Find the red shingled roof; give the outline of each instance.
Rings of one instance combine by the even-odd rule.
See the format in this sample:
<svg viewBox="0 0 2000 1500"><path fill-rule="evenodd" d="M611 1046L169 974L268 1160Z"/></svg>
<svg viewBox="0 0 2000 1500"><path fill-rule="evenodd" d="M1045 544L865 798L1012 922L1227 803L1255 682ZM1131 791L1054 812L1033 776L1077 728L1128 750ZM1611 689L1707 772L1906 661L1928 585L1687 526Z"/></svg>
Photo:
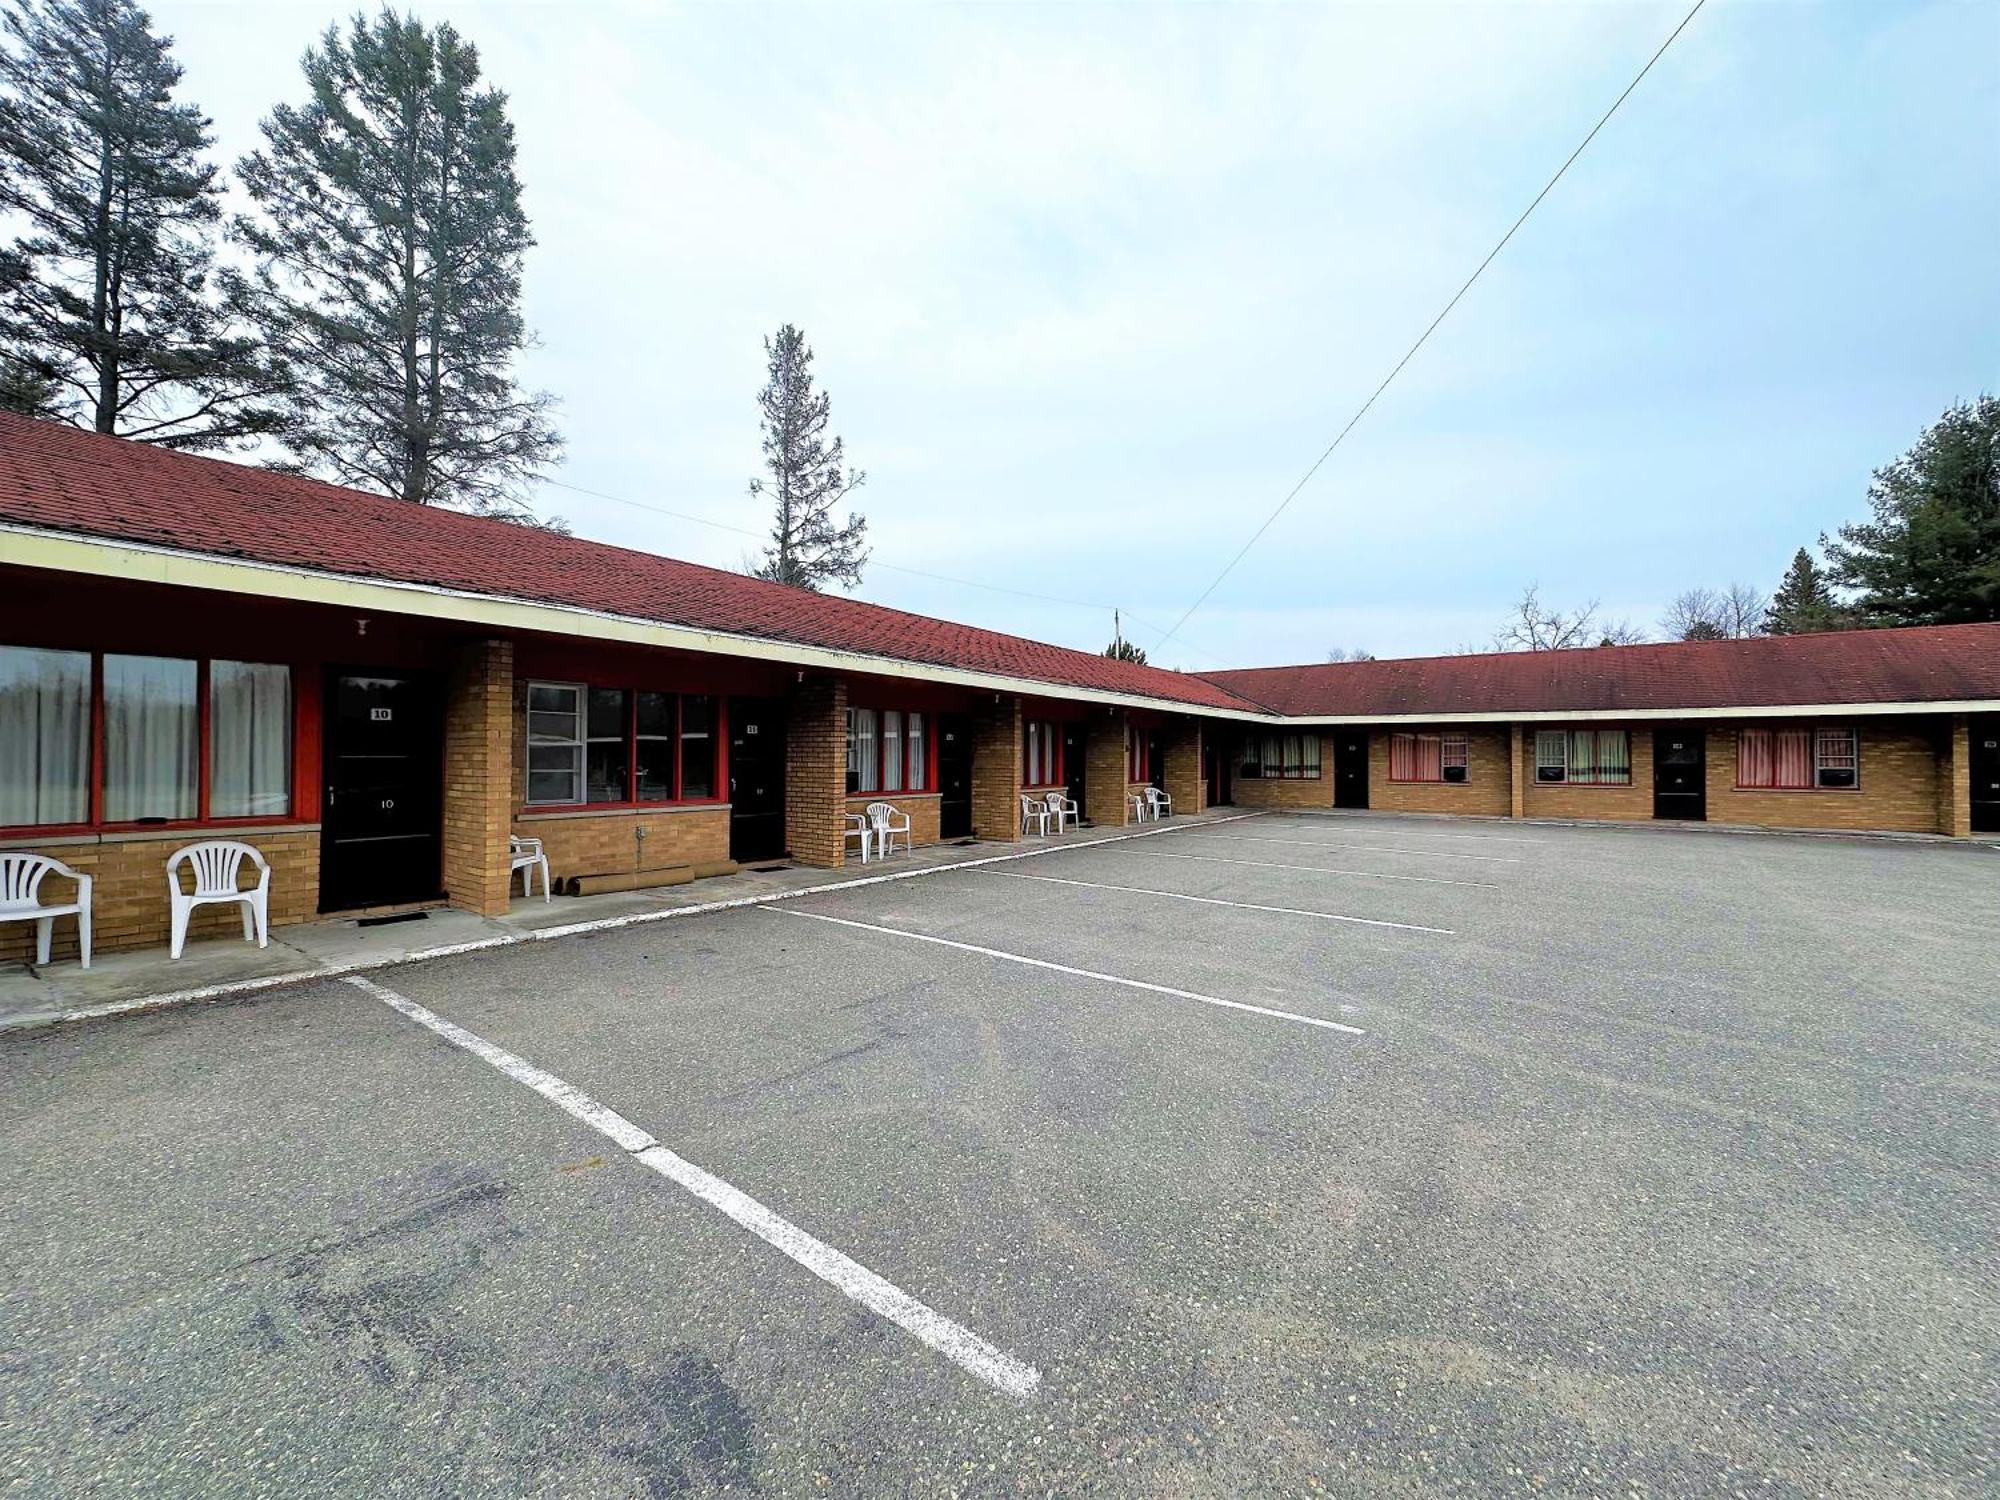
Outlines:
<svg viewBox="0 0 2000 1500"><path fill-rule="evenodd" d="M284 566L541 601L676 625L1210 708L1256 711L1254 706L1208 680L838 597L806 592L678 560L409 503L245 465L187 455L0 412L0 521Z"/></svg>
<svg viewBox="0 0 2000 1500"><path fill-rule="evenodd" d="M1385 660L1237 670L1202 674L1233 691L1290 716L1370 716L1479 713L1651 710L2000 699L2000 622L1717 641Z"/></svg>

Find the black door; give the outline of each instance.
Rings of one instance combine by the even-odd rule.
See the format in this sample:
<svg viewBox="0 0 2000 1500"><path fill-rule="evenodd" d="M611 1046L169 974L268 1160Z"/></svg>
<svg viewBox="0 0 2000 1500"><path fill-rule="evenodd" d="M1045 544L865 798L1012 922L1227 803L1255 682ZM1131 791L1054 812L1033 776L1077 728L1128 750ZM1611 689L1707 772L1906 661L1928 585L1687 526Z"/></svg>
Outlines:
<svg viewBox="0 0 2000 1500"><path fill-rule="evenodd" d="M1334 754L1334 805L1339 808L1366 809L1369 805L1368 776L1369 746L1367 733L1358 731L1341 733L1335 737Z"/></svg>
<svg viewBox="0 0 2000 1500"><path fill-rule="evenodd" d="M973 831L972 804L972 743L969 722L963 715L943 715L938 720L937 768L940 797L940 838L947 840L969 837Z"/></svg>
<svg viewBox="0 0 2000 1500"><path fill-rule="evenodd" d="M1086 780L1087 758L1082 725L1066 724L1062 728L1063 748L1063 763L1065 771L1065 795L1078 807L1080 818L1086 806Z"/></svg>
<svg viewBox="0 0 2000 1500"><path fill-rule="evenodd" d="M336 911L431 899L441 896L440 854L443 753L439 691L435 679L420 674L332 670L327 674L324 715L320 911Z"/></svg>
<svg viewBox="0 0 2000 1500"><path fill-rule="evenodd" d="M730 829L730 858L741 863L779 858L786 854L785 807L786 722L782 703L772 700L731 697L728 701Z"/></svg>
<svg viewBox="0 0 2000 1500"><path fill-rule="evenodd" d="M1675 726L1654 731L1654 818L1659 819L1705 821L1705 730L1700 727Z"/></svg>
<svg viewBox="0 0 2000 1500"><path fill-rule="evenodd" d="M2000 717L1973 718L1970 725L1970 765L1971 787L1970 827L1974 832L2000 832Z"/></svg>
<svg viewBox="0 0 2000 1500"><path fill-rule="evenodd" d="M1208 790L1208 805L1212 807L1233 805L1231 780L1232 758L1223 754L1213 738L1205 736L1203 745L1204 763L1204 774Z"/></svg>
<svg viewBox="0 0 2000 1500"><path fill-rule="evenodd" d="M1150 773L1150 785L1165 791L1165 766L1162 737L1157 731L1147 731L1147 763Z"/></svg>

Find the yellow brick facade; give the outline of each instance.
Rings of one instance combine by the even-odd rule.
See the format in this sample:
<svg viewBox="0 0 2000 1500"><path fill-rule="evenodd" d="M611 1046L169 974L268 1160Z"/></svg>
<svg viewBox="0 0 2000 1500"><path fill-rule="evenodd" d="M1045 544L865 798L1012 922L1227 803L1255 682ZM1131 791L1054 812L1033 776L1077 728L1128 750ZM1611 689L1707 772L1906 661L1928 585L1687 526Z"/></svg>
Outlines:
<svg viewBox="0 0 2000 1500"><path fill-rule="evenodd" d="M1852 790L1766 790L1737 788L1737 734L1734 727L1710 729L1707 742L1708 819L1713 822L1794 828L1935 833L1951 831L1948 818L1941 823L1939 812L1940 752L1950 741L1909 721L1861 720L1853 724L1859 731L1861 765L1858 787Z"/></svg>
<svg viewBox="0 0 2000 1500"><path fill-rule="evenodd" d="M1275 810L1311 810L1332 808L1334 739L1327 735L1319 735L1321 775L1316 778L1273 778L1245 777L1240 774L1242 737L1232 734L1223 745L1224 753L1236 758L1237 773L1232 784L1232 802L1239 807Z"/></svg>
<svg viewBox="0 0 2000 1500"><path fill-rule="evenodd" d="M1508 816L1511 798L1508 733L1505 729L1480 726L1466 728L1414 726L1408 730L1376 731L1369 738L1370 809L1392 812L1498 816ZM1467 778L1465 782L1415 783L1390 780L1390 745L1392 733L1463 734L1467 737Z"/></svg>
<svg viewBox="0 0 2000 1500"><path fill-rule="evenodd" d="M909 820L912 847L940 843L940 796L935 792L878 792L847 797L846 811L862 815L870 804L877 801L887 801Z"/></svg>
<svg viewBox="0 0 2000 1500"><path fill-rule="evenodd" d="M1546 784L1535 781L1535 740L1537 729L1568 728L1561 725L1526 725L1521 736L1519 770L1525 816L1561 819L1643 821L1653 817L1653 727L1650 723L1578 726L1599 729L1627 729L1630 739L1631 778L1628 785L1596 785Z"/></svg>

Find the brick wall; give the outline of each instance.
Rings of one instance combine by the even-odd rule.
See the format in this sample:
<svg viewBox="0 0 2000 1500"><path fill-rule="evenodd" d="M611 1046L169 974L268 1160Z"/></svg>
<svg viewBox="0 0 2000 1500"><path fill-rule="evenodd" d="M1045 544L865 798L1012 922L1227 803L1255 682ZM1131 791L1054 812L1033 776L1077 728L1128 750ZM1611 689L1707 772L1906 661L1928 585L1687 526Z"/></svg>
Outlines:
<svg viewBox="0 0 2000 1500"><path fill-rule="evenodd" d="M1162 732L1162 751L1164 759L1164 789L1172 800L1175 812L1182 815L1202 812L1205 803L1206 783L1203 773L1203 728L1198 721L1189 720L1171 725Z"/></svg>
<svg viewBox="0 0 2000 1500"><path fill-rule="evenodd" d="M1653 817L1653 730L1651 724L1592 726L1602 728L1627 728L1630 738L1631 776L1630 785L1598 786L1536 783L1535 778L1535 733L1538 726L1526 726L1522 737L1520 769L1525 815L1533 817L1645 821Z"/></svg>
<svg viewBox="0 0 2000 1500"><path fill-rule="evenodd" d="M1094 715L1086 723L1085 752L1086 756L1084 817L1098 827L1123 827L1129 819L1129 807L1124 798L1127 771L1126 716L1122 709Z"/></svg>
<svg viewBox="0 0 2000 1500"><path fill-rule="evenodd" d="M847 798L846 810L861 815L870 803L878 800L887 801L909 820L912 847L940 843L940 796L936 793L891 792L865 794ZM849 846L857 858L858 846Z"/></svg>
<svg viewBox="0 0 2000 1500"><path fill-rule="evenodd" d="M1968 715L1953 715L1940 738L1937 772L1937 826L1939 832L1963 838L1971 835L1971 771L1970 762L1971 740Z"/></svg>
<svg viewBox="0 0 2000 1500"><path fill-rule="evenodd" d="M972 753L972 818L975 835L982 839L1011 841L1019 839L1020 815L1019 797L1023 754L1022 719L1018 698L1001 694L999 702L983 701L971 713Z"/></svg>
<svg viewBox="0 0 2000 1500"><path fill-rule="evenodd" d="M1525 728L1517 723L1509 726L1510 817L1517 819L1524 817L1526 788L1532 777L1532 767L1527 760Z"/></svg>
<svg viewBox="0 0 2000 1500"><path fill-rule="evenodd" d="M1399 783L1389 780L1391 731L1374 732L1370 737L1369 800L1371 809L1393 812L1450 813L1465 815L1506 816L1511 809L1512 791L1509 757L1510 739L1505 729L1468 726L1465 730L1433 728L1406 731L1428 733L1464 733L1468 741L1468 779L1462 783Z"/></svg>
<svg viewBox="0 0 2000 1500"><path fill-rule="evenodd" d="M495 640L467 644L454 663L447 685L444 728L443 877L450 904L488 916L503 914L508 908L509 869L508 840L514 806L514 683L512 642Z"/></svg>
<svg viewBox="0 0 2000 1500"><path fill-rule="evenodd" d="M523 814L515 817L513 830L517 835L542 839L554 882L573 876L626 873L682 866L714 866L729 859L729 812L726 806L699 807L596 813ZM514 888L518 893L520 877L516 874Z"/></svg>
<svg viewBox="0 0 2000 1500"><path fill-rule="evenodd" d="M1233 800L1237 806L1280 810L1327 809L1333 805L1333 769L1334 739L1323 734L1320 738L1321 774L1318 778L1289 779L1244 777L1240 775L1240 758L1235 762L1238 772L1232 786ZM1240 757L1241 735L1231 735L1222 746L1225 754Z"/></svg>
<svg viewBox="0 0 2000 1500"><path fill-rule="evenodd" d="M316 917L320 842L318 825L288 825L275 830L186 830L77 836L39 841L9 839L3 847L44 854L93 877L93 954L167 945L171 929L164 865L175 849L211 838L229 837L256 847L273 867L268 912L271 928ZM242 941L240 906L197 907L190 924L189 944L218 937ZM35 927L30 923L0 923L0 963L33 959ZM71 961L77 956L76 923L68 917L56 919L52 961ZM46 903L72 900L75 885L53 874L45 880L40 894ZM248 886L256 867L245 862L240 878ZM191 878L182 871L183 889Z"/></svg>
<svg viewBox="0 0 2000 1500"><path fill-rule="evenodd" d="M1861 754L1860 787L1856 790L1745 790L1736 788L1737 734L1734 726L1711 728L1707 741L1708 820L1775 827L1939 833L1939 761L1936 730L1918 720L1857 720Z"/></svg>
<svg viewBox="0 0 2000 1500"><path fill-rule="evenodd" d="M844 818L846 799L846 687L843 679L811 675L793 688L788 711L786 771L786 840L793 859L807 865L836 868L845 865Z"/></svg>

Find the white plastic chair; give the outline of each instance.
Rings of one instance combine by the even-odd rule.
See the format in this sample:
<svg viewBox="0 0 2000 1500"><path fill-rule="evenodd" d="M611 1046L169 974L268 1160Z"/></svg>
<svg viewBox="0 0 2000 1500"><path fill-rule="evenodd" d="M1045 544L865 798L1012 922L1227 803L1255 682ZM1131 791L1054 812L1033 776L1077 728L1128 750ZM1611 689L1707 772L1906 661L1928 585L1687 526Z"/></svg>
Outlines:
<svg viewBox="0 0 2000 1500"><path fill-rule="evenodd" d="M271 871L269 864L257 849L246 843L219 840L198 843L181 848L168 859L166 869L171 911L170 957L176 959L182 955L191 914L198 905L238 903L243 906L242 921L245 941L255 941L260 948L268 946L268 899ZM239 870L247 858L260 871L256 885L247 890L238 888ZM177 870L184 862L193 868L194 892L183 893Z"/></svg>
<svg viewBox="0 0 2000 1500"><path fill-rule="evenodd" d="M874 834L878 854L885 858L894 852L896 835L902 835L905 852L910 850L911 826L909 816L900 813L892 804L877 801L869 804L866 810L866 816Z"/></svg>
<svg viewBox="0 0 2000 1500"><path fill-rule="evenodd" d="M1080 821L1080 810L1077 803L1061 792L1049 791L1043 798L1046 817L1054 823L1054 831L1058 834L1062 833L1066 823L1074 828Z"/></svg>
<svg viewBox="0 0 2000 1500"><path fill-rule="evenodd" d="M549 864L540 839L510 836L510 892L514 872L523 871L523 897L532 897L533 872L539 867L543 883L545 903L552 900Z"/></svg>
<svg viewBox="0 0 2000 1500"><path fill-rule="evenodd" d="M1156 786L1149 786L1144 789L1144 796L1154 820L1172 816L1172 797Z"/></svg>
<svg viewBox="0 0 2000 1500"><path fill-rule="evenodd" d="M80 873L50 857L29 853L0 853L0 921L32 921L37 923L37 964L46 966L50 961L55 917L74 914L77 920L81 967L89 968L91 957L91 913L93 876ZM52 873L76 882L76 898L69 903L43 904L38 893L42 880Z"/></svg>
<svg viewBox="0 0 2000 1500"><path fill-rule="evenodd" d="M1133 791L1128 788L1126 795L1126 801L1133 813L1133 822L1145 823L1152 812L1148 798L1142 793Z"/></svg>
<svg viewBox="0 0 2000 1500"><path fill-rule="evenodd" d="M1024 836L1032 830L1045 837L1049 831L1049 809L1045 801L1032 793L1024 793L1020 795L1021 813L1021 831Z"/></svg>
<svg viewBox="0 0 2000 1500"><path fill-rule="evenodd" d="M846 824L844 835L845 840L856 840L859 844L862 864L865 865L868 861L873 841L873 830L866 816L860 813L847 812L845 816Z"/></svg>

